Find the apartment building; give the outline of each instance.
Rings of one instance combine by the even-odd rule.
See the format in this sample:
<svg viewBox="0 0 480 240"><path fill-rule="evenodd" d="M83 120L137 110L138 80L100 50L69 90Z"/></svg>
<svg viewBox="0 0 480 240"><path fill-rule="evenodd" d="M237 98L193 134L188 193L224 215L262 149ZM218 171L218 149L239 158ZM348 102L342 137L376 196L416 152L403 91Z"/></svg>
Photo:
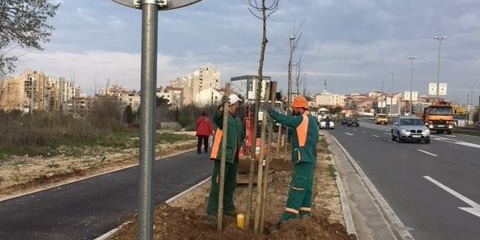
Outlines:
<svg viewBox="0 0 480 240"><path fill-rule="evenodd" d="M161 97L162 97L167 100L171 107L179 107L183 106L184 96L183 92L184 88L168 86L164 88L163 87L157 88L156 92L156 96L160 98Z"/></svg>
<svg viewBox="0 0 480 240"><path fill-rule="evenodd" d="M315 104L317 107L322 106L345 106L345 97L346 96L342 95L335 94L324 92L323 93L315 95Z"/></svg>
<svg viewBox="0 0 480 240"><path fill-rule="evenodd" d="M131 106L133 111L138 111L139 106L140 108L141 98L140 93L133 90L127 90L127 89L117 85L114 85L101 89L100 96L105 96L114 97L118 99L123 107L125 107L129 104Z"/></svg>
<svg viewBox="0 0 480 240"><path fill-rule="evenodd" d="M35 71L30 70L26 70L17 77L9 78L2 82L0 100L0 108L6 110L12 110L17 109L25 112L38 111L61 111L64 104L63 103L69 102L73 97L78 96L80 91L79 87L75 87L63 78L58 78Z"/></svg>
<svg viewBox="0 0 480 240"><path fill-rule="evenodd" d="M170 82L170 86L173 88L182 88L182 105L186 105L197 104L197 96L202 90L207 89L218 89L220 85L220 79L221 73L213 68L211 67L204 67L206 68L201 68L192 74L187 76L181 77L175 79Z"/></svg>

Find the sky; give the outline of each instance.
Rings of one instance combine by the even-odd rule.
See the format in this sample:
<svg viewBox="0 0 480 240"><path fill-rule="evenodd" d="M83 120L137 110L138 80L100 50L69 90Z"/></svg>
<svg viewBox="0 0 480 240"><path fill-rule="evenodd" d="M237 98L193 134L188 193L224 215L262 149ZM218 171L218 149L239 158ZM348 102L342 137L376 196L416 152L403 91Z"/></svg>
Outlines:
<svg viewBox="0 0 480 240"><path fill-rule="evenodd" d="M268 42L265 57L264 74L279 82L279 88L286 92L290 36L296 31L301 34L294 61L301 56L301 72L305 79L307 93L314 94L323 91L326 80L328 92L342 94L378 91L393 92L410 91L410 80L412 75L413 89L423 95L427 94L428 83L437 81L439 42L434 36L449 36L441 44L440 81L448 84L448 99L464 104L472 91L477 103L480 92L480 0L300 0L290 1L280 0L279 10L271 15L267 23ZM44 44L44 51L23 50L15 75L25 69L33 69L57 77L63 76L81 86L82 90L90 95L108 84L117 84L130 89L140 90L141 26L141 10L126 7L110 0L49 0L62 3L56 16L49 21L55 28L50 42ZM209 66L221 72L222 84L236 76L257 74L262 28L261 21L250 14L248 0L204 0L193 5L175 10L159 12L157 86L164 86L177 77L186 76L203 67ZM408 56L416 56L413 65Z"/></svg>

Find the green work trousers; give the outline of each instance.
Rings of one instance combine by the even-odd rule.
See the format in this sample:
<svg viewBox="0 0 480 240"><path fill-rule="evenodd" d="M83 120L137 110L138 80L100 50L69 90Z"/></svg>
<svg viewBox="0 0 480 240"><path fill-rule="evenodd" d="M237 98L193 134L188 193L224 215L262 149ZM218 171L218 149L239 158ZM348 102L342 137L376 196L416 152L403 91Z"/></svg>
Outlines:
<svg viewBox="0 0 480 240"><path fill-rule="evenodd" d="M285 213L281 216L280 223L300 216L306 216L310 215L312 206L312 199L313 175L315 167L315 163L311 162L301 162L293 165L292 179L290 184L290 188L288 193L288 197L286 205L286 209Z"/></svg>
<svg viewBox="0 0 480 240"><path fill-rule="evenodd" d="M225 168L225 181L224 190L223 207L224 213L230 214L235 212L235 208L233 198L236 186L236 177L238 165L238 161L235 160L233 163L226 163ZM214 166L213 173L211 179L211 187L208 200L207 211L208 215L217 215L219 193L220 171L220 166L221 162L218 160L214 160Z"/></svg>

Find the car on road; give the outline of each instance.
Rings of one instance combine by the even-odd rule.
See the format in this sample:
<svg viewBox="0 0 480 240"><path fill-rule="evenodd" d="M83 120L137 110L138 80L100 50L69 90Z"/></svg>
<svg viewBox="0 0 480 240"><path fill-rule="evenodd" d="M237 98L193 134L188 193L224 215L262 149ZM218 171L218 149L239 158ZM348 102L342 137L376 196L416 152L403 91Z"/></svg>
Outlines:
<svg viewBox="0 0 480 240"><path fill-rule="evenodd" d="M388 121L388 119L387 114L379 113L377 115L376 113L375 120L375 124L383 124L387 125Z"/></svg>
<svg viewBox="0 0 480 240"><path fill-rule="evenodd" d="M341 123L341 125L347 125L349 120L351 119L346 117L344 118L342 118Z"/></svg>
<svg viewBox="0 0 480 240"><path fill-rule="evenodd" d="M391 129L391 133L392 141L404 142L407 141L423 142L429 145L430 141L430 131L425 125L422 119L415 117L398 117L394 122Z"/></svg>
<svg viewBox="0 0 480 240"><path fill-rule="evenodd" d="M357 118L351 118L347 123L347 127L354 126L358 127L360 126L359 121Z"/></svg>
<svg viewBox="0 0 480 240"><path fill-rule="evenodd" d="M321 119L319 123L319 128L322 129L334 129L335 127L335 126L334 122L330 120L328 121L325 119Z"/></svg>

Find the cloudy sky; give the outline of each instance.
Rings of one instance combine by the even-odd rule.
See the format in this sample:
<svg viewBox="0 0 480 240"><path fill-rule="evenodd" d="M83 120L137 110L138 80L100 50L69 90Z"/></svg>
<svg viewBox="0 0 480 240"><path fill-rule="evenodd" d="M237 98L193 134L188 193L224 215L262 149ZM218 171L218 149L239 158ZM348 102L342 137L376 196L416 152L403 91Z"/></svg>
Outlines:
<svg viewBox="0 0 480 240"><path fill-rule="evenodd" d="M387 92L401 92L410 90L410 61L407 56L416 56L413 66L413 89L426 95L428 82L436 82L439 43L433 36L449 36L442 42L441 53L440 82L448 82L448 98L464 104L472 86L477 102L480 91L480 2L476 0L302 0L289 1L280 0L279 10L272 15L268 23L268 41L264 72L279 82L281 90L286 88L289 36L298 28L302 35L297 52L303 55L301 67L307 81L307 92L314 94L323 90L323 82L327 79L327 91L335 93L365 92L382 89ZM61 7L51 23L56 29L50 41L42 52L34 51L23 51L18 71L28 68L74 80L89 94L106 85L107 81L132 89L140 89L141 11L125 7L109 0L52 0L52 2L61 2ZM222 73L221 79L224 83L234 76L257 73L262 22L249 13L247 0L204 0L194 5L176 10L159 12L158 53L158 85L163 86L176 77L187 75L203 66L211 66ZM392 82L391 72L395 72Z"/></svg>

